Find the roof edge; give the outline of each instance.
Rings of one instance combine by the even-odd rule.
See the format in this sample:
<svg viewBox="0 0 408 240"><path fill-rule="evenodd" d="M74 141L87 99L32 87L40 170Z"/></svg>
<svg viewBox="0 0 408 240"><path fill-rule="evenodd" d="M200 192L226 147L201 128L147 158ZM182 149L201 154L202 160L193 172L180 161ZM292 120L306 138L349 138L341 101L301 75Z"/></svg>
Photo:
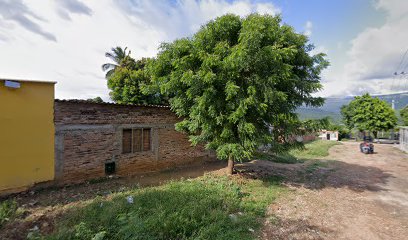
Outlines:
<svg viewBox="0 0 408 240"><path fill-rule="evenodd" d="M25 82L42 83L54 84L58 83L55 81L41 80L37 80L31 79L33 80L25 79L21 79L5 78L0 78L0 81L8 81Z"/></svg>
<svg viewBox="0 0 408 240"><path fill-rule="evenodd" d="M146 107L165 108L170 108L170 106L168 105L162 105L144 104L125 104L110 102L105 102L101 103L93 102L88 100L80 99L56 99L54 100L55 102L78 103L88 104L103 105L124 106L128 106L133 107L131 106L138 107Z"/></svg>

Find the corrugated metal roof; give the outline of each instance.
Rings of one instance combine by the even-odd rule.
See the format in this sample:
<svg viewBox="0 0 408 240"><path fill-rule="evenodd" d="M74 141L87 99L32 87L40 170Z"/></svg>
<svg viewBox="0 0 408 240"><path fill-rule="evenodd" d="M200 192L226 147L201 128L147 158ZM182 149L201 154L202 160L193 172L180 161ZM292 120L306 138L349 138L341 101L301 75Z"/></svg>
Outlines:
<svg viewBox="0 0 408 240"><path fill-rule="evenodd" d="M123 104L111 102L108 102L98 103L87 100L81 99L55 99L55 102L59 102L78 103L92 104L103 105L108 105L123 106L127 106L144 107L148 107L165 108L170 108L170 106L166 105L160 105L142 104Z"/></svg>

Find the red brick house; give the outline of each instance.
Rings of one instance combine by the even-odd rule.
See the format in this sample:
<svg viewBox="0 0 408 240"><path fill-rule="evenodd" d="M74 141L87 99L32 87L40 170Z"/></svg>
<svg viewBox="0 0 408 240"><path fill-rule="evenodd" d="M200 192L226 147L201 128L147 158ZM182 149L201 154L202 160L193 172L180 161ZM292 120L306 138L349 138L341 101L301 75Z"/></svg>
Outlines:
<svg viewBox="0 0 408 240"><path fill-rule="evenodd" d="M97 178L112 174L123 176L146 172L162 170L176 166L187 164L193 161L204 161L216 159L214 153L205 149L201 146L192 147L187 136L175 130L174 125L179 120L168 106L148 105L126 105L111 103L95 103L83 100L56 100L54 105L55 139L55 181L60 184L83 182L85 180Z"/></svg>

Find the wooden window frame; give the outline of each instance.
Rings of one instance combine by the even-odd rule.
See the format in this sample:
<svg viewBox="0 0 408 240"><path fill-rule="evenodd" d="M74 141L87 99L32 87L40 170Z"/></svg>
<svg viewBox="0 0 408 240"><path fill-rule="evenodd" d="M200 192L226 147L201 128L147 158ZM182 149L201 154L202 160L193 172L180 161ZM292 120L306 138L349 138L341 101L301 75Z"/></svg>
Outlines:
<svg viewBox="0 0 408 240"><path fill-rule="evenodd" d="M153 151L152 144L152 128L150 127L138 127L136 128L123 128L122 131L122 154L130 154L146 152L151 152ZM129 152L123 153L123 132L127 130L131 130L131 147L130 145L131 151ZM134 151L134 130L140 130L141 132L140 144L141 143L140 151ZM148 150L144 150L144 129L149 130L149 143L150 147Z"/></svg>

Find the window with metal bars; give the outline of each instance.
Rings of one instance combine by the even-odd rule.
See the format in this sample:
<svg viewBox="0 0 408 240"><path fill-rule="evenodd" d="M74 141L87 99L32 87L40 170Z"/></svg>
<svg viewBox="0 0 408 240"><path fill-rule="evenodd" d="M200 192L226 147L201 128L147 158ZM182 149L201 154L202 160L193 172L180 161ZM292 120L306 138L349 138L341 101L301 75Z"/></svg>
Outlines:
<svg viewBox="0 0 408 240"><path fill-rule="evenodd" d="M147 151L151 151L151 128L137 128L133 129L123 129L122 140L122 153L130 153Z"/></svg>

